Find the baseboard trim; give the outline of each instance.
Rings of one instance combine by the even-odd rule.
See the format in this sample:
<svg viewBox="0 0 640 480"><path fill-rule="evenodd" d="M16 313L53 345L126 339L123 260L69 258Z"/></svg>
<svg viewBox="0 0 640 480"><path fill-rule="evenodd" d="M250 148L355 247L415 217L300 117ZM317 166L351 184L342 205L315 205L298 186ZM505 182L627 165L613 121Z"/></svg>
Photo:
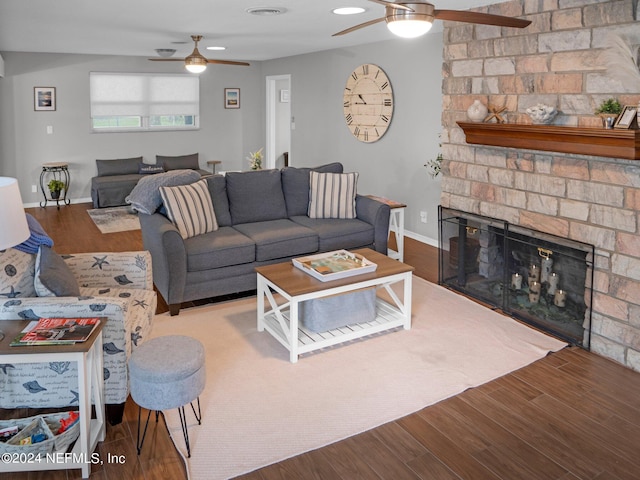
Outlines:
<svg viewBox="0 0 640 480"><path fill-rule="evenodd" d="M93 200L89 197L86 198L72 199L70 203L74 204L83 203L91 203ZM34 203L27 203L23 204L24 209L25 208L35 208L40 206L40 205L39 201ZM47 206L55 206L55 200L53 201L49 200L47 203ZM63 206L62 202L59 206Z"/></svg>
<svg viewBox="0 0 640 480"><path fill-rule="evenodd" d="M412 239L429 245L438 248L438 240L413 232L405 230L404 235Z"/></svg>

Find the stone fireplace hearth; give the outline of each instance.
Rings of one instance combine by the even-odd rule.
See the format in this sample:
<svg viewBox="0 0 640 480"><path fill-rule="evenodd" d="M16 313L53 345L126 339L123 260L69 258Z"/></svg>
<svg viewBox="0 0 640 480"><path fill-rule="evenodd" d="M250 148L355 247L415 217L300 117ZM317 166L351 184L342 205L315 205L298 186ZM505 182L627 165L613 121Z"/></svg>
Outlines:
<svg viewBox="0 0 640 480"><path fill-rule="evenodd" d="M439 283L506 313L536 328L549 333L574 345L589 349L591 332L591 316L594 246L511 225L507 222L450 209L439 208Z"/></svg>
<svg viewBox="0 0 640 480"><path fill-rule="evenodd" d="M466 111L476 99L495 107L506 107L506 122L512 124L532 124L524 110L539 103L553 106L560 112L553 123L559 126L602 128L601 120L593 112L603 99L616 96L623 105L639 105L640 88L626 85L617 75L615 69L607 69L602 60L607 35L613 33L635 44L640 43L640 18L638 2L633 0L565 1L517 0L478 9L485 12L531 19L533 24L523 30L446 22L444 32L442 153L444 158L441 203L443 207L489 218L500 218L512 227L537 231L578 242L594 245L590 349L640 372L640 161L584 154L535 150L535 145L526 149L467 143L464 132L456 122L467 122Z"/></svg>

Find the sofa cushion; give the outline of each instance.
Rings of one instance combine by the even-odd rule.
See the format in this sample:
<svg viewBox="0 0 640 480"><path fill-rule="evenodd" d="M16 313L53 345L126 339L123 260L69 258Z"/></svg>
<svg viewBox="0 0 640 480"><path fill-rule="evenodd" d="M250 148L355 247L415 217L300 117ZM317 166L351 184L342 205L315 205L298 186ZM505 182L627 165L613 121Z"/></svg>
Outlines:
<svg viewBox="0 0 640 480"><path fill-rule="evenodd" d="M4 303L18 297L36 297L34 283L36 255L22 252L13 248L10 248L0 252L0 302Z"/></svg>
<svg viewBox="0 0 640 480"><path fill-rule="evenodd" d="M305 215L292 217L291 220L316 232L319 238L319 251L323 252L341 249L348 249L368 246L374 244L374 226L368 223L358 219L312 219Z"/></svg>
<svg viewBox="0 0 640 480"><path fill-rule="evenodd" d="M187 256L187 271L205 271L223 267L255 262L255 244L251 239L229 226L224 226L214 232L190 238L185 241Z"/></svg>
<svg viewBox="0 0 640 480"><path fill-rule="evenodd" d="M232 225L230 212L229 211L229 204L226 187L226 180L223 175L207 176L207 182L209 190L213 203L219 227Z"/></svg>
<svg viewBox="0 0 640 480"><path fill-rule="evenodd" d="M126 202L131 204L133 210L139 212L147 214L153 214L162 204L162 200L160 190L160 186L173 186L189 184L199 180L201 178L200 174L192 170L176 170L168 172L152 175L142 176L131 192L126 198Z"/></svg>
<svg viewBox="0 0 640 480"><path fill-rule="evenodd" d="M115 175L138 174L139 164L143 162L143 157L135 157L122 159L100 160L96 160L98 176L111 176Z"/></svg>
<svg viewBox="0 0 640 480"><path fill-rule="evenodd" d="M310 182L309 172L314 171L328 173L343 173L343 168L342 164L338 162L332 163L312 168L306 168L286 167L281 170L281 175L282 187L285 199L288 216L291 217L297 215L306 215L308 211Z"/></svg>
<svg viewBox="0 0 640 480"><path fill-rule="evenodd" d="M78 283L71 270L62 257L46 245L42 245L39 249L36 260L35 274L34 279L34 285L37 296L43 297L50 296L80 296L80 291Z"/></svg>
<svg viewBox="0 0 640 480"><path fill-rule="evenodd" d="M193 154L177 156L166 156L156 155L156 164L164 166L165 171L183 169L188 169L199 170L199 156L198 152Z"/></svg>
<svg viewBox="0 0 640 480"><path fill-rule="evenodd" d="M139 166L138 173L142 175L162 173L165 171L163 166L162 165L154 164L150 164L140 163Z"/></svg>
<svg viewBox="0 0 640 480"><path fill-rule="evenodd" d="M287 219L280 219L266 222L259 222L237 225L233 227L254 241L256 246L256 261L264 261L315 252L318 248L318 236L314 231Z"/></svg>
<svg viewBox="0 0 640 480"><path fill-rule="evenodd" d="M160 192L168 217L177 228L183 239L217 230L218 226L206 180L202 179L191 184L171 187L160 187Z"/></svg>
<svg viewBox="0 0 640 480"><path fill-rule="evenodd" d="M307 215L311 218L327 218L352 219L356 217L356 198L358 174L357 172L341 174L312 172L310 174L309 210Z"/></svg>
<svg viewBox="0 0 640 480"><path fill-rule="evenodd" d="M280 170L256 170L258 171L234 172L227 172L226 177L226 185L231 217L233 225L287 218L287 213L281 183Z"/></svg>

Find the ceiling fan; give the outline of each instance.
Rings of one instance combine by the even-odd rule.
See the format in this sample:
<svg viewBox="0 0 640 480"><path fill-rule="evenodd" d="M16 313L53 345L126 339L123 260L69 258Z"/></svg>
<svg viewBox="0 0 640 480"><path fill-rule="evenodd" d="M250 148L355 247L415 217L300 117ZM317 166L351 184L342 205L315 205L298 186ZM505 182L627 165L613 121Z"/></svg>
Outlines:
<svg viewBox="0 0 640 480"><path fill-rule="evenodd" d="M427 33L430 29L434 19L519 28L523 28L529 25L532 21L478 12L454 10L437 10L434 5L421 0L414 0L394 2L382 0L369 0L385 6L385 16L349 28L332 35L336 36L343 35L380 22L385 21L389 30L396 35L407 38L414 38Z"/></svg>
<svg viewBox="0 0 640 480"><path fill-rule="evenodd" d="M150 58L151 61L183 61L187 70L192 73L200 73L206 70L207 64L218 64L233 65L248 66L251 64L244 62L222 60L208 59L199 52L197 47L199 42L203 37L200 35L192 35L191 37L195 44L194 50L190 55L183 59L181 58Z"/></svg>

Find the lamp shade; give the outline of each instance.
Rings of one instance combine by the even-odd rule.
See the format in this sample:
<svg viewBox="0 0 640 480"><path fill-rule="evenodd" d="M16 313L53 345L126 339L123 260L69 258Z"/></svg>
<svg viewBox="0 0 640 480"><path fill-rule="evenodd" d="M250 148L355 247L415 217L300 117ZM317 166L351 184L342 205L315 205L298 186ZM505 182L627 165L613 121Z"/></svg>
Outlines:
<svg viewBox="0 0 640 480"><path fill-rule="evenodd" d="M0 250L4 250L8 248L13 247L27 240L31 236L23 206L17 180L14 178L4 177L0 177Z"/></svg>

